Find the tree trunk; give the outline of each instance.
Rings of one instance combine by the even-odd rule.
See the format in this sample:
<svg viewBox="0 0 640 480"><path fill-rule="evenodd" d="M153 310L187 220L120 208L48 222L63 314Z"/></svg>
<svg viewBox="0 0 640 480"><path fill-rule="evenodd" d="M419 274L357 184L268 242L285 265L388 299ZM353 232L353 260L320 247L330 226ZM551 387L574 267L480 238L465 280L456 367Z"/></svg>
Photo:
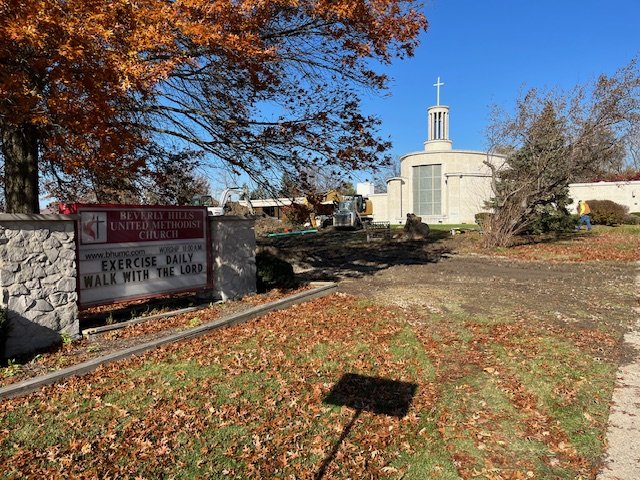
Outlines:
<svg viewBox="0 0 640 480"><path fill-rule="evenodd" d="M6 211L10 213L39 213L38 155L38 141L36 128L31 125L24 124L19 126L11 125L1 125L1 138L2 152L4 159L4 183Z"/></svg>

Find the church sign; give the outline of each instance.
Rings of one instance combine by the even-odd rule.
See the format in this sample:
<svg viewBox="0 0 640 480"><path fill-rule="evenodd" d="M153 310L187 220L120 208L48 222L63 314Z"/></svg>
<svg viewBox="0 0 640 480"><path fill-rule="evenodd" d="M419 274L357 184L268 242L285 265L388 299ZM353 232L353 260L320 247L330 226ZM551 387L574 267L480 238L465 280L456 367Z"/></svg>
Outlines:
<svg viewBox="0 0 640 480"><path fill-rule="evenodd" d="M73 211L79 215L77 236L78 242L78 262L79 304L83 307L186 291L196 291L210 287L209 263L210 253L208 236L206 207L170 207L91 205L73 205Z"/></svg>

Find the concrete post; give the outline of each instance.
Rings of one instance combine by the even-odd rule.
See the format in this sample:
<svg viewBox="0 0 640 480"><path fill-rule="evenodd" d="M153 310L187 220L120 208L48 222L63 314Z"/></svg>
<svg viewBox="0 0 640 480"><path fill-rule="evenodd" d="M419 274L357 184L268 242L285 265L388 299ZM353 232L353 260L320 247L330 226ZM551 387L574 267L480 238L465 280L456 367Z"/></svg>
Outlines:
<svg viewBox="0 0 640 480"><path fill-rule="evenodd" d="M223 300L233 299L256 293L256 270L255 253L256 249L255 230L255 217L222 216L209 217L211 223L214 284L214 293Z"/></svg>

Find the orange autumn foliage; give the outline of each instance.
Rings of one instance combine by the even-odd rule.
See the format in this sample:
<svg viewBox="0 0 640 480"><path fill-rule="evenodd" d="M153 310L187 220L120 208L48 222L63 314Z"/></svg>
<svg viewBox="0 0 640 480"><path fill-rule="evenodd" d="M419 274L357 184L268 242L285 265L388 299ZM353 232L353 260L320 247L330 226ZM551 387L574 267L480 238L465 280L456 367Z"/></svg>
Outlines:
<svg viewBox="0 0 640 480"><path fill-rule="evenodd" d="M345 68L353 68L363 57L374 57L386 63L393 57L412 53L419 32L427 26L423 15L413 9L414 0L333 1L305 0L135 0L0 0L0 131L32 126L42 160L68 174L83 170L100 174L117 172L118 167L135 171L143 163L135 155L136 148L163 133L162 129L149 130L148 105L157 99L168 79L189 70L218 68L222 72L240 71L242 80L250 85L253 95L276 96L282 72L278 64L290 61L287 42L307 36L311 42L324 37L335 44L333 52L339 52ZM351 77L361 74L364 80L380 88L384 78L359 69ZM4 149L5 162L11 162L13 154ZM174 114L167 108L162 114L170 117Z"/></svg>

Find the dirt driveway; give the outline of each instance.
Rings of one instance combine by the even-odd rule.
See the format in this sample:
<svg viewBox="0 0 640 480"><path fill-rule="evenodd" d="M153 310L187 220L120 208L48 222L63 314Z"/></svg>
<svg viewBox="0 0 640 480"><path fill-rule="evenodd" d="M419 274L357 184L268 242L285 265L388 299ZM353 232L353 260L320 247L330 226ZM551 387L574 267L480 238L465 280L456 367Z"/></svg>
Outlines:
<svg viewBox="0 0 640 480"><path fill-rule="evenodd" d="M606 330L620 338L636 319L633 307L637 305L634 288L637 265L633 263L609 262L566 263L532 262L460 252L470 238L463 235L452 237L446 232L435 232L427 242L405 242L394 240L367 243L362 232L339 232L331 230L310 235L272 238L259 241L261 247L273 250L292 263L300 279L338 281L343 292L372 299L385 304L393 304L439 314L462 314L488 317L506 315L547 321L568 326Z"/></svg>

